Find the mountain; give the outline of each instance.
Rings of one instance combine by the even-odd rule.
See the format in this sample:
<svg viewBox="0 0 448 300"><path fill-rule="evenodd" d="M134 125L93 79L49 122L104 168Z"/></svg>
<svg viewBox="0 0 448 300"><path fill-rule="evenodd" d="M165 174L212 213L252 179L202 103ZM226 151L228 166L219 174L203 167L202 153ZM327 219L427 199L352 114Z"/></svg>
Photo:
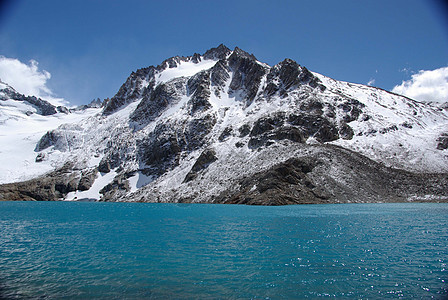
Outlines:
<svg viewBox="0 0 448 300"><path fill-rule="evenodd" d="M66 160L69 153L62 153L58 157L54 156L52 161L44 160L46 153L37 153L34 151L38 142L47 131L52 130L65 123L77 123L90 116L98 113L101 109L95 109L90 105L78 108L69 108L61 106L55 106L44 100L33 96L26 96L18 92L12 87L0 80L0 183L23 181L54 170L55 168ZM53 164L56 159L60 163ZM93 105L98 105L96 100Z"/></svg>
<svg viewBox="0 0 448 300"><path fill-rule="evenodd" d="M20 182L21 177L3 177L0 189L0 199L55 200L75 200L86 199L107 201L231 203L271 205L309 203L427 201L448 202L448 106L420 102L374 87L338 81L310 71L292 60L286 59L272 67L257 60L255 56L237 48L232 51L223 44L206 52L186 57L171 57L159 65L140 69L132 73L115 96L94 108L69 112L77 118L61 118L65 123L46 131L31 149L24 149L20 155L34 155L35 161L28 160L25 171L42 168L42 173L30 172L35 178ZM5 166L2 173L15 172L14 168Z"/></svg>

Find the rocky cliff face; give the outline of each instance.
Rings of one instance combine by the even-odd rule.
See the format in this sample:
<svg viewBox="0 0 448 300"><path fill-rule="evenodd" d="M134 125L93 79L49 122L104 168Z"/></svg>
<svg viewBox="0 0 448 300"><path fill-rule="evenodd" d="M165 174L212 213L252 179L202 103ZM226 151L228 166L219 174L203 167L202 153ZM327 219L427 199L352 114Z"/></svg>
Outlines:
<svg viewBox="0 0 448 300"><path fill-rule="evenodd" d="M255 56L237 48L231 50L222 45L200 55L170 58L158 66L145 68L133 72L114 97L106 101L100 113L82 123L63 125L46 133L35 147L36 155L60 163L53 172L25 183L16 183L0 186L0 195L3 199L68 200L85 198L106 201L192 202L272 205L307 203L419 201L448 201L448 154L446 144L446 129L448 125L447 108L422 103L372 87L340 82L312 72L288 58L272 67L258 61ZM65 160L55 160L61 153L70 153Z"/></svg>

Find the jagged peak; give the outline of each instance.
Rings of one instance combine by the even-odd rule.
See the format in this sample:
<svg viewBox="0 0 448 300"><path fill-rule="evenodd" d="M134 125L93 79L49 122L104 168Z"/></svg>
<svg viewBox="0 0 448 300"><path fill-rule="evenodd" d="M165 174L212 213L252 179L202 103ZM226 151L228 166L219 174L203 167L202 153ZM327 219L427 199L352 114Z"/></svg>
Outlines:
<svg viewBox="0 0 448 300"><path fill-rule="evenodd" d="M24 94L18 92L11 86L6 83L2 82L0 83L5 87L0 86L0 100L6 100L11 99L17 101L24 101L35 107L37 109L37 113L44 116L49 115L55 114L59 111L66 109L65 107L60 106L60 108L55 106L47 101L41 98L34 96L28 96Z"/></svg>
<svg viewBox="0 0 448 300"><path fill-rule="evenodd" d="M204 59L219 59L217 60L225 59L232 51L227 47L223 44L220 44L218 47L207 50L203 55Z"/></svg>
<svg viewBox="0 0 448 300"><path fill-rule="evenodd" d="M255 56L253 54L249 54L249 53L237 47L234 48L232 55L236 55L235 56L247 58L253 60L257 60Z"/></svg>
<svg viewBox="0 0 448 300"><path fill-rule="evenodd" d="M171 57L165 60L159 65L156 68L157 70L162 71L168 68L173 68L177 67L180 63L182 61L188 61L188 57L173 56L175 57Z"/></svg>
<svg viewBox="0 0 448 300"><path fill-rule="evenodd" d="M289 58L285 58L282 62L279 63L279 65L295 65L300 66L297 62Z"/></svg>

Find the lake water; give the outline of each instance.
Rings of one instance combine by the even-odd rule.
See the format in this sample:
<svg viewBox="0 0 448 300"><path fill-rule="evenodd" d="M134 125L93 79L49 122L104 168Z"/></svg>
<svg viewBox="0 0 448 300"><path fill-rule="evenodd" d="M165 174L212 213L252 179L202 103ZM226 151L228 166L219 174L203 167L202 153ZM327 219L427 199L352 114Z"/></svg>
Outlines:
<svg viewBox="0 0 448 300"><path fill-rule="evenodd" d="M428 298L445 299L448 294L448 204L354 204L263 207L229 205L50 202L0 202L0 299L31 298L81 299L90 298L116 299L167 298L187 299L210 298L235 298L259 299L336 297L341 298Z"/></svg>

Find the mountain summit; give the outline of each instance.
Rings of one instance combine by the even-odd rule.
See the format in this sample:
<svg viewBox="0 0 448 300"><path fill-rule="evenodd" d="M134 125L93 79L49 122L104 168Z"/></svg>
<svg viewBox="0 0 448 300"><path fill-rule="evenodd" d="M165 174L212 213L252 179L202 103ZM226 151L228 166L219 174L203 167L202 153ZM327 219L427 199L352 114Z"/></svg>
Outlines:
<svg viewBox="0 0 448 300"><path fill-rule="evenodd" d="M186 57L172 57L157 65L134 71L115 95L96 108L96 113L47 131L35 144L33 166L51 166L53 170L44 174L32 173L37 177L24 182L10 182L0 186L0 199L61 200L89 199L108 201L232 203L268 205L311 203L425 201L448 201L448 112L446 108L417 101L373 87L338 81L310 71L291 59L286 59L272 67L257 60L255 56L237 48L233 50L221 45L205 52Z"/></svg>

